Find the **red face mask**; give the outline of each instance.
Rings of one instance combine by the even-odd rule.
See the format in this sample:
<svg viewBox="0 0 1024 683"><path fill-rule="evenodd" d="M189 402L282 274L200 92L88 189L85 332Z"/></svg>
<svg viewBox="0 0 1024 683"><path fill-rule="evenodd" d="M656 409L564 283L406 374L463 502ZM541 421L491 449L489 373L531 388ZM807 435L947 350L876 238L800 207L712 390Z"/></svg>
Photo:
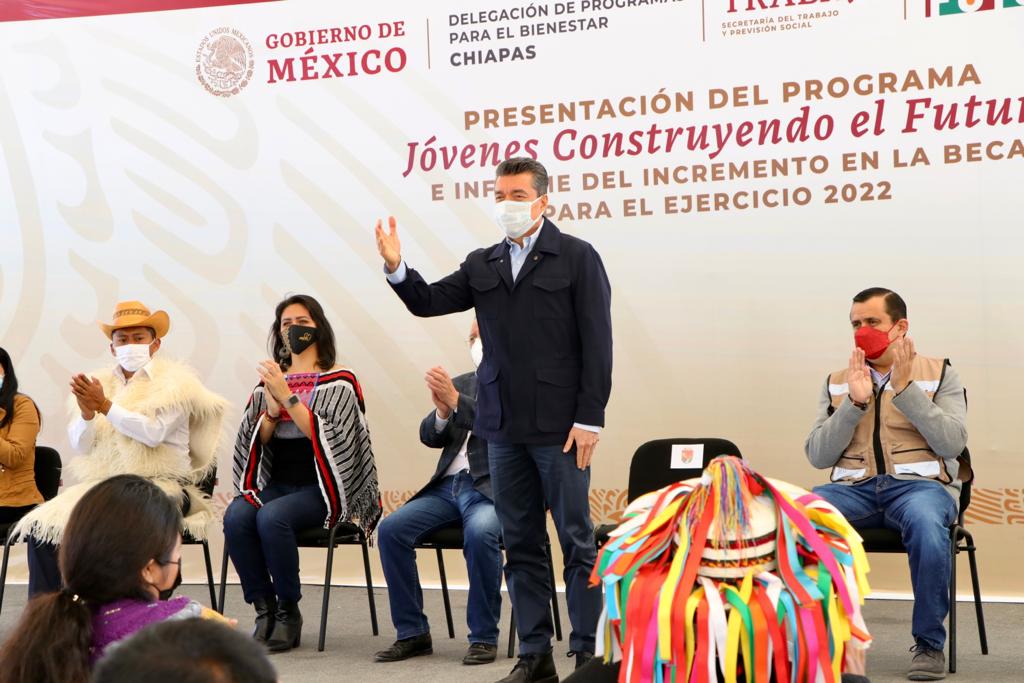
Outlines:
<svg viewBox="0 0 1024 683"><path fill-rule="evenodd" d="M867 360L875 360L885 353L891 342L888 337L888 331L882 331L869 326L862 326L855 331L855 345L863 351Z"/></svg>

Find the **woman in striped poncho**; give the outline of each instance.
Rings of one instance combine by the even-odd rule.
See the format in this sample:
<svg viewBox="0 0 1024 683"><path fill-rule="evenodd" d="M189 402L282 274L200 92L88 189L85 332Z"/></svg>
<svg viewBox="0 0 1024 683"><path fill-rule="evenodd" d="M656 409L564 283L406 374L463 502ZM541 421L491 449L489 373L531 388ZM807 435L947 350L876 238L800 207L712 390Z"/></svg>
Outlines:
<svg viewBox="0 0 1024 683"><path fill-rule="evenodd" d="M361 388L353 372L336 365L335 337L318 301L306 295L292 295L277 305L269 342L275 361L265 360L257 367L261 381L251 394L240 426L234 450L233 480L236 497L225 512L224 531L229 554L239 576L246 601L256 610L254 637L274 652L286 651L299 645L301 629L299 562L296 533L308 528L330 528L342 521L355 521L369 536L381 515L380 494Z"/></svg>

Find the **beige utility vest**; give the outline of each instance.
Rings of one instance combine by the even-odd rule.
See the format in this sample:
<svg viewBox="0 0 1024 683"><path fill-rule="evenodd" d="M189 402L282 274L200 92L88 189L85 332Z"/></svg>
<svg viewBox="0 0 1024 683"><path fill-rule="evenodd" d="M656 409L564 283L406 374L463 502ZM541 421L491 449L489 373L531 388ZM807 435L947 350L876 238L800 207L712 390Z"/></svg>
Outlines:
<svg viewBox="0 0 1024 683"><path fill-rule="evenodd" d="M893 403L895 392L887 382L880 391L876 388L874 397L857 426L850 443L833 468L831 477L833 481L859 481L881 474L914 475L934 479L946 484L952 481L944 460L933 452L926 441L909 420ZM948 360L918 356L913 361L911 380L932 400L940 387ZM828 384L831 401L830 414L839 408L843 401L847 400L849 389L847 381L848 368L830 374Z"/></svg>

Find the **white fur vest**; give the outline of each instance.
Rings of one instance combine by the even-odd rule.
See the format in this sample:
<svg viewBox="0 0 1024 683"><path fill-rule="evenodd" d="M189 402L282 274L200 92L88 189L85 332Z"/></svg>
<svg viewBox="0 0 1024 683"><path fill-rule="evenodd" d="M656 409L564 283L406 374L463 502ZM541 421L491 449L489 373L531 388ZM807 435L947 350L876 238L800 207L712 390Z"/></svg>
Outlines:
<svg viewBox="0 0 1024 683"><path fill-rule="evenodd" d="M213 516L209 499L195 487L216 466L218 450L223 441L222 427L226 401L204 387L192 369L182 362L156 355L150 362L151 377L150 381L121 382L110 368L91 373L102 385L108 399L127 410L153 418L159 409L178 409L188 415L190 469L183 469L179 452L164 444L150 447L117 431L103 414L95 417L95 438L89 452L72 460L66 469L79 483L66 488L55 498L35 508L18 523L15 532L44 541L59 544L71 510L85 492L98 482L118 474L135 474L151 479L175 500L181 501L183 490L190 498L190 511L185 520L185 528L193 537L206 538L206 528ZM68 406L73 415L79 412L72 396Z"/></svg>

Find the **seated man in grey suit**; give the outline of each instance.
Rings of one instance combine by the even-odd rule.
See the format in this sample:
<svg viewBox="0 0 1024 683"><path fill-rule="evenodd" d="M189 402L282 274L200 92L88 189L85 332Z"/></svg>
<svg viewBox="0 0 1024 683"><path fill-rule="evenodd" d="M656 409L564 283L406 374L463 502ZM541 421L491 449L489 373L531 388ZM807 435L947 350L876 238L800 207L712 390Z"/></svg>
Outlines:
<svg viewBox="0 0 1024 683"><path fill-rule="evenodd" d="M493 662L496 656L501 600L502 560L499 523L493 505L488 464L487 442L471 434L476 408L477 380L475 372L466 373L451 379L443 368L436 367L427 372L426 380L435 408L421 423L420 439L427 447L443 449L436 470L428 484L398 510L386 517L379 526L379 551L388 588L392 620L397 632L397 642L374 655L377 662L400 661L411 657L432 654L432 643L415 562L415 544L436 530L459 524L464 528L464 549L469 581L467 612L470 645L462 664L481 664ZM482 359L482 348L475 320L469 338L474 365Z"/></svg>

